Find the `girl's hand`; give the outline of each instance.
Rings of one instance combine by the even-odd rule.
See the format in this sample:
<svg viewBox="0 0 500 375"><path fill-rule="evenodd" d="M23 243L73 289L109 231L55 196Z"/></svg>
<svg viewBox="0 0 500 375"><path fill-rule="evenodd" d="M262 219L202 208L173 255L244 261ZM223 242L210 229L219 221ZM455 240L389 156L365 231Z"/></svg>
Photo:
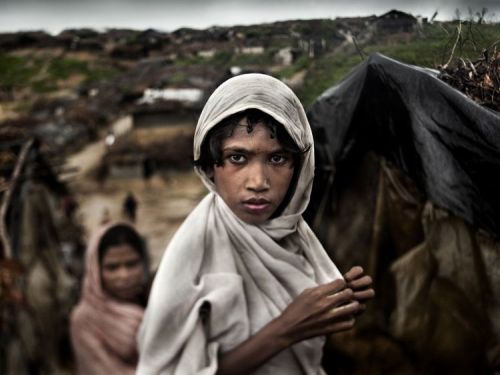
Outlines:
<svg viewBox="0 0 500 375"><path fill-rule="evenodd" d="M360 313L366 309L366 303L375 297L375 292L373 288L372 289L373 283L372 278L369 276L364 274L363 268L359 266L353 266L344 276L346 283L346 287L352 289L353 293L353 300L358 301L360 305Z"/></svg>
<svg viewBox="0 0 500 375"><path fill-rule="evenodd" d="M350 288L346 287L346 282L342 279L307 289L297 296L279 316L270 322L254 335L233 349L220 355L217 375L230 374L250 374L260 366L281 351L300 341L314 337L327 335L352 328L355 321L354 316L360 312L360 304L355 298L355 292ZM353 281L356 287L360 284L365 285L367 280L359 281L359 274L354 271L354 277L348 279Z"/></svg>
<svg viewBox="0 0 500 375"><path fill-rule="evenodd" d="M314 337L327 335L349 329L353 327L355 321L354 316L360 312L360 305L358 301L354 299L354 293L352 289L346 287L345 281L340 279L332 282L304 290L300 295L295 298L279 317L275 319L272 323L278 335L283 341L286 347L302 340Z"/></svg>

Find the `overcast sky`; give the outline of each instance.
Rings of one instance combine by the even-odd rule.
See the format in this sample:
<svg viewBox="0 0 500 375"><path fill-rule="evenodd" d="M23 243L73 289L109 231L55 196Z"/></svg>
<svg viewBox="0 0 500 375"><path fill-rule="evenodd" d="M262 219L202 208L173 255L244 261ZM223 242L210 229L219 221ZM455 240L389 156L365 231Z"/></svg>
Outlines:
<svg viewBox="0 0 500 375"><path fill-rule="evenodd" d="M241 24L245 25L291 19L331 18L354 16L380 15L392 9L397 9L430 18L438 10L438 19L454 19L456 9L460 10L463 17L468 17L470 7L475 12L480 11L483 7L488 9L486 20L500 21L500 0L0 0L0 32L26 30L45 30L52 33L57 33L66 28L88 27L102 29L114 27L140 29L153 28L166 31L172 31L181 27L205 28L216 25L227 26Z"/></svg>

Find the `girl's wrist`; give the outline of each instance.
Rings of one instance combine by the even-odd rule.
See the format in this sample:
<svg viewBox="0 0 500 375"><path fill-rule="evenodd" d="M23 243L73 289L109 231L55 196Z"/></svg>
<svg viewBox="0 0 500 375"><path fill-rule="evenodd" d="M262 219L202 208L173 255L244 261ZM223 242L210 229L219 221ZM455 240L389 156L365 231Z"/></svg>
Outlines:
<svg viewBox="0 0 500 375"><path fill-rule="evenodd" d="M294 341L292 336L284 323L282 316L281 315L274 319L267 325L262 329L261 333L267 336L266 338L271 342L274 342L274 345L281 351L293 345Z"/></svg>

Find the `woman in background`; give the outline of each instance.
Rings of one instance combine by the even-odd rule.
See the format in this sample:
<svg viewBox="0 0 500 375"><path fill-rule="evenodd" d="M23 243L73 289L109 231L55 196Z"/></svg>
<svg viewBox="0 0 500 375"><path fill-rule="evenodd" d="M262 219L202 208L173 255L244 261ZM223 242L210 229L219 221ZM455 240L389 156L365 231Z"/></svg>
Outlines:
<svg viewBox="0 0 500 375"><path fill-rule="evenodd" d="M87 250L86 268L81 298L72 313L70 326L72 343L79 375L122 374L134 374L138 357L136 339L137 331L142 321L147 299L147 287L149 278L147 253L142 238L132 226L122 223L104 226L91 241Z"/></svg>

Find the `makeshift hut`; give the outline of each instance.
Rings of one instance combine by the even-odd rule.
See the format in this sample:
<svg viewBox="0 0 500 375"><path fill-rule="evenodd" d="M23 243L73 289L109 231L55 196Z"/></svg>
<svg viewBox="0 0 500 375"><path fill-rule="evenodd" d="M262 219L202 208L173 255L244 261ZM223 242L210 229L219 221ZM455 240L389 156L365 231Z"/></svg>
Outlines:
<svg viewBox="0 0 500 375"><path fill-rule="evenodd" d="M388 33L409 32L413 32L418 24L418 20L410 14L400 11L396 10L392 10L378 17L375 23L378 31Z"/></svg>
<svg viewBox="0 0 500 375"><path fill-rule="evenodd" d="M337 336L332 343L334 350L324 357L331 372L354 374L443 374L492 373L500 368L500 114L481 106L437 78L435 71L400 63L376 53L359 65L341 82L321 95L309 109L308 115L315 134L317 169L311 203L305 216L341 270L360 263L373 276L377 295L376 300L358 323L356 332Z"/></svg>

